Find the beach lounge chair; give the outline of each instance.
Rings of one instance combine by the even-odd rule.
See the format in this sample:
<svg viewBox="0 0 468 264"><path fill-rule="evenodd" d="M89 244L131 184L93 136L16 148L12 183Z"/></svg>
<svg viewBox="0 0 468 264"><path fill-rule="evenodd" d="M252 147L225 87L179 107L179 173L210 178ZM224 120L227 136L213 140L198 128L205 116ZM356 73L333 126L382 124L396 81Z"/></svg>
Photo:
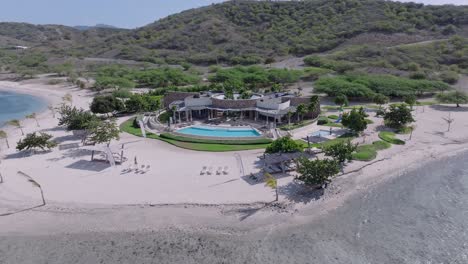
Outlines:
<svg viewBox="0 0 468 264"><path fill-rule="evenodd" d="M207 166L203 166L201 171L200 174L200 175L204 175L207 171Z"/></svg>
<svg viewBox="0 0 468 264"><path fill-rule="evenodd" d="M222 167L218 167L217 172L216 170L216 175L220 175L222 172Z"/></svg>
<svg viewBox="0 0 468 264"><path fill-rule="evenodd" d="M222 172L223 172L224 175L227 175L228 173L228 166L225 166Z"/></svg>
<svg viewBox="0 0 468 264"><path fill-rule="evenodd" d="M208 175L212 175L213 173L213 167L209 167L207 173Z"/></svg>

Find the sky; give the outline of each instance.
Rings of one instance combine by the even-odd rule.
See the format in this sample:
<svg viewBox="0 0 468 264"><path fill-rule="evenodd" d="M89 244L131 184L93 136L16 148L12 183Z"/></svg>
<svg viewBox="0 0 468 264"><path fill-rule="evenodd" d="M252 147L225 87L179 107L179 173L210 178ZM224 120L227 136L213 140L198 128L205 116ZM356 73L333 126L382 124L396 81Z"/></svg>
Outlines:
<svg viewBox="0 0 468 264"><path fill-rule="evenodd" d="M60 24L68 26L106 24L124 28L133 28L140 27L172 14L188 9L208 5L225 1L226 0L0 0L0 22L24 22L36 24ZM468 4L468 0L413 0L413 2L418 2L428 4ZM411 2L408 0L400 0L403 2Z"/></svg>

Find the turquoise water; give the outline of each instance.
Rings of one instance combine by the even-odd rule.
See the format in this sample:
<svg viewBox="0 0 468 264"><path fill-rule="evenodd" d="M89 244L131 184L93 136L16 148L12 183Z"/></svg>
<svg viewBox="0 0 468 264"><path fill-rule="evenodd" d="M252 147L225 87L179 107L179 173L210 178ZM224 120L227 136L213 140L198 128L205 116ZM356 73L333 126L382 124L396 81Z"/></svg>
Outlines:
<svg viewBox="0 0 468 264"><path fill-rule="evenodd" d="M40 98L29 95L9 92L0 91L0 127L4 125L8 121L14 119L21 119L25 117L25 116L34 112L38 112L44 110L46 107L46 103L42 100Z"/></svg>
<svg viewBox="0 0 468 264"><path fill-rule="evenodd" d="M181 129L176 132L190 135L202 136L213 137L258 137L261 135L257 131L251 128L228 128L214 127L192 126L194 127L189 127Z"/></svg>
<svg viewBox="0 0 468 264"><path fill-rule="evenodd" d="M314 132L309 135L309 136L316 137L323 137L328 136L330 135L330 131L324 130L321 130Z"/></svg>

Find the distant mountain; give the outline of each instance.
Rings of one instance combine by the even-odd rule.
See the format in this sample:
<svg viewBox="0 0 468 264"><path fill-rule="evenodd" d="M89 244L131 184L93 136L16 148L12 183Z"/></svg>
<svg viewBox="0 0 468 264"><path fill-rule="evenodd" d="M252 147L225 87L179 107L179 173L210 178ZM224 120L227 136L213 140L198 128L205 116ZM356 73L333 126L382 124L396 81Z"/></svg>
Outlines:
<svg viewBox="0 0 468 264"><path fill-rule="evenodd" d="M82 31L98 28L102 28L119 29L116 27L111 25L103 24L97 24L94 26L74 26L74 28Z"/></svg>

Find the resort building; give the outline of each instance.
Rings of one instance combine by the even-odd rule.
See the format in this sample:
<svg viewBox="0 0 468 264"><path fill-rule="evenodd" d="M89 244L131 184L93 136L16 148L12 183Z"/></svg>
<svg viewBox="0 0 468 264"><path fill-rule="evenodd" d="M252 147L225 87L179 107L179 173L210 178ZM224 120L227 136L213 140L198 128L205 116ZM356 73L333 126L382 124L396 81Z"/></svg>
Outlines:
<svg viewBox="0 0 468 264"><path fill-rule="evenodd" d="M301 104L306 106L310 104L310 97L299 97L286 93L256 94L251 95L250 98L244 99L239 94L235 94L228 100L224 93L207 92L203 93L187 92L168 92L164 97L164 106L168 109L176 112L174 123L190 122L194 119L207 119L209 120L225 116L231 116L239 118L276 124L288 122L288 113L294 116L297 107ZM318 103L315 111L308 112L303 116L306 118L317 118L320 112L320 107Z"/></svg>

